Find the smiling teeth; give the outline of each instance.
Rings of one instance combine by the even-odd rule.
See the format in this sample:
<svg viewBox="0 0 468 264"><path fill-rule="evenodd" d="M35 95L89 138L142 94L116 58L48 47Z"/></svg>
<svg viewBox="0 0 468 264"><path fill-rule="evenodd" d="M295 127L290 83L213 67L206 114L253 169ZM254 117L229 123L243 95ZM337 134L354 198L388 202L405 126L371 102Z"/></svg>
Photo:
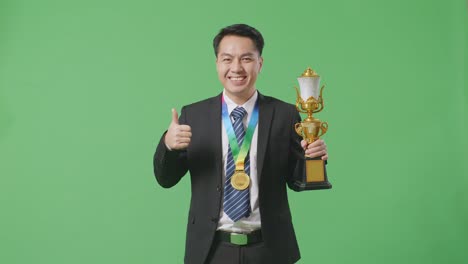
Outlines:
<svg viewBox="0 0 468 264"><path fill-rule="evenodd" d="M245 78L243 77L231 77L231 80L238 81L242 80Z"/></svg>

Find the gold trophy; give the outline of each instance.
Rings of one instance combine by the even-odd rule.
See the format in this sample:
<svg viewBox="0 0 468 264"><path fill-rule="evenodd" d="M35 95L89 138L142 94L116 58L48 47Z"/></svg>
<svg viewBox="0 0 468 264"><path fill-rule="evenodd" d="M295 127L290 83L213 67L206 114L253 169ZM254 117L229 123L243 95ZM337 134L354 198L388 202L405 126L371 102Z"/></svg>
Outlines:
<svg viewBox="0 0 468 264"><path fill-rule="evenodd" d="M320 121L312 116L313 113L317 113L323 110L324 106L322 95L324 84L319 90L320 80L320 76L313 70L309 66L298 79L300 86L300 91L295 87L297 93L296 108L300 113L306 113L307 117L301 122L295 124L295 132L304 138L308 143L314 142L326 133L328 129L328 123ZM324 189L330 189L332 186L328 179L325 166L326 162L319 157L315 158L311 158L306 155L303 160L299 162L296 175L300 175L300 178L295 179L292 188L297 191Z"/></svg>

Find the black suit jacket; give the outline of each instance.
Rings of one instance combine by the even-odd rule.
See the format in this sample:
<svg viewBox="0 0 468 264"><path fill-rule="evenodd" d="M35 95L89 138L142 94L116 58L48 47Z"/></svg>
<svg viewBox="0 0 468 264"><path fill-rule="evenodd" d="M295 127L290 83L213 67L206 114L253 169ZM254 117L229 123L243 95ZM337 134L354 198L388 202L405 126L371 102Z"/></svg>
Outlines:
<svg viewBox="0 0 468 264"><path fill-rule="evenodd" d="M191 126L192 132L191 142L186 151L169 151L164 144L164 134L161 139L154 155L154 173L159 184L166 188L174 187L189 170L191 178L191 199L187 225L185 263L204 263L213 241L218 224L221 207L223 202L222 163L221 95L183 107L181 111L179 122ZM259 105L258 139L257 152L257 164L259 179L259 206L261 217L261 225L264 242L274 258L274 263L294 263L299 259L300 255L292 222L286 186L293 181L295 168L298 160L304 156L304 152L300 145L301 138L294 132L294 124L300 120L299 114L293 105L285 103L272 97L264 96L259 93L258 101Z"/></svg>

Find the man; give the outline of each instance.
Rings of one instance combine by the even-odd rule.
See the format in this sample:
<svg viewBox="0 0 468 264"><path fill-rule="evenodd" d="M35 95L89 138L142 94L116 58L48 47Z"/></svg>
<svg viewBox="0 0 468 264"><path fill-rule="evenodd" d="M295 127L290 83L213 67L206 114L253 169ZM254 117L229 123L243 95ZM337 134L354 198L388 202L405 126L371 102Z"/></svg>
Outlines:
<svg viewBox="0 0 468 264"><path fill-rule="evenodd" d="M256 29L244 24L235 24L222 29L214 39L213 43L215 52L218 77L224 88L222 93L214 97L183 107L179 119L176 111L172 109L172 121L167 131L161 138L154 157L154 173L159 184L166 188L174 187L189 170L191 178L191 189L192 193L187 228L185 263L282 263L295 263L300 257L299 251L291 219L286 186L292 182L297 160L304 157L304 152L312 157L321 157L324 161L328 158L325 143L321 140L308 144L295 133L293 125L301 120L294 106L261 94L256 90L255 83L263 64L262 51L264 43L262 35Z"/></svg>

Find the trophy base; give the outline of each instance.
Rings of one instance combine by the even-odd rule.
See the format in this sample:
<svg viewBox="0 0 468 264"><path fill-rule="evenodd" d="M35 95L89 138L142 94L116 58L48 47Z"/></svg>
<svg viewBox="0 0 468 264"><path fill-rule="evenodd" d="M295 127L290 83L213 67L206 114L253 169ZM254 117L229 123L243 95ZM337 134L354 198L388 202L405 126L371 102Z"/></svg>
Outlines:
<svg viewBox="0 0 468 264"><path fill-rule="evenodd" d="M320 157L316 158L310 158L306 157L299 162L295 175L299 175L301 178L295 180L292 185L291 188L296 191L315 190L328 189L332 189L332 185L328 180L325 163Z"/></svg>

